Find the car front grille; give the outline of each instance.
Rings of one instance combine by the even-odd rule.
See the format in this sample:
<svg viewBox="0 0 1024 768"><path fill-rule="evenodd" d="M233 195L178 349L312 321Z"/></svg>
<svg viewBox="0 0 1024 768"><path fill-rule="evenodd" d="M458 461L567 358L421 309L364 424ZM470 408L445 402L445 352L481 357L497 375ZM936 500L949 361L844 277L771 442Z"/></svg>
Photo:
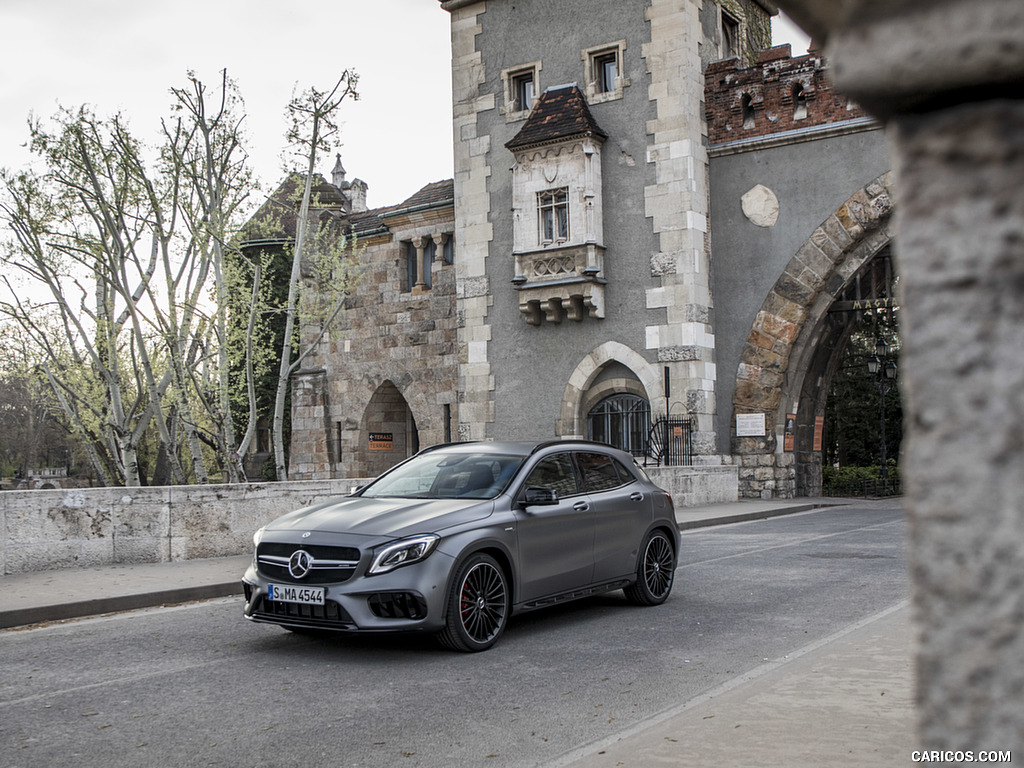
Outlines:
<svg viewBox="0 0 1024 768"><path fill-rule="evenodd" d="M256 558L259 572L266 578L275 582L299 584L331 584L344 582L352 577L360 558L360 550L350 547L336 547L317 545L300 545L269 542L260 544L257 549ZM293 578L287 565L294 552L301 549L308 553L312 559L312 567L308 574L300 579Z"/></svg>
<svg viewBox="0 0 1024 768"><path fill-rule="evenodd" d="M355 628L355 624L350 615L336 602L327 599L324 605L311 605L273 601L260 598L258 604L250 615L253 619L298 626L339 630Z"/></svg>

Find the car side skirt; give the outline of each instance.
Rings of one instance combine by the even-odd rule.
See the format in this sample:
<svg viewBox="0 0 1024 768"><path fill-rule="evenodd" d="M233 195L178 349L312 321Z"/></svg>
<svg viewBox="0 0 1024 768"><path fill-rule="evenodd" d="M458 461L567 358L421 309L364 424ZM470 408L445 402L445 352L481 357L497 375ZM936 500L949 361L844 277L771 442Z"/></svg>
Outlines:
<svg viewBox="0 0 1024 768"><path fill-rule="evenodd" d="M554 595L547 596L516 606L516 612L522 612L580 599L625 588L634 582L635 578L624 577L599 584L590 585Z"/></svg>

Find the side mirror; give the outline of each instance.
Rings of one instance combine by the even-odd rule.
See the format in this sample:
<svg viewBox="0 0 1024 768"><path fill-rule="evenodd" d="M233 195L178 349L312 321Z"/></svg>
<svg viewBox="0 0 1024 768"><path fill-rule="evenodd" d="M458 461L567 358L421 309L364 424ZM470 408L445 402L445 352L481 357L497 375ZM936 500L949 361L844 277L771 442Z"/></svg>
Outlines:
<svg viewBox="0 0 1024 768"><path fill-rule="evenodd" d="M555 490L550 488L536 487L530 487L526 489L523 502L523 506L548 506L558 504L558 496Z"/></svg>

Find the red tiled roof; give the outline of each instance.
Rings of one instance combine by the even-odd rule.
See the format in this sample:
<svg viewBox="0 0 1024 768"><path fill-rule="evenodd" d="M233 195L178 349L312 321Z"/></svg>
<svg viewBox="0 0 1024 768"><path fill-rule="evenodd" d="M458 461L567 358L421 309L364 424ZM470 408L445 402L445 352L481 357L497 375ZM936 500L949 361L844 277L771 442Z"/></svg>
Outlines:
<svg viewBox="0 0 1024 768"><path fill-rule="evenodd" d="M354 232L358 234L371 232L387 227L386 219L409 209L432 205L449 203L454 205L454 179L450 179L428 184L400 204L375 209L350 216L349 221Z"/></svg>
<svg viewBox="0 0 1024 768"><path fill-rule="evenodd" d="M454 201L454 179L449 179L428 184L397 206L398 210L411 208L430 204Z"/></svg>
<svg viewBox="0 0 1024 768"><path fill-rule="evenodd" d="M576 84L548 89L541 95L519 133L505 145L511 151L525 146L553 141L571 137L591 135L606 138L607 134L598 126L581 91Z"/></svg>

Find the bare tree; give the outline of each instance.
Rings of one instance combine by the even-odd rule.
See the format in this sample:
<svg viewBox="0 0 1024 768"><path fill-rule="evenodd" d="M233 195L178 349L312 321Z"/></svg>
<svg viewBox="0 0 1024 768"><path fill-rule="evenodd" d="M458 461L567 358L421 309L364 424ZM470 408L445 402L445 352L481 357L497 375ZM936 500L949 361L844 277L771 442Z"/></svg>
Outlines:
<svg viewBox="0 0 1024 768"><path fill-rule="evenodd" d="M187 365L195 356L178 349L178 375L192 374L192 386L215 429L212 436L218 454L223 457L229 480L235 483L244 476L242 463L252 441L256 420L255 400L250 398L247 423L242 439L238 441L231 408L228 349L229 322L234 320L247 329L249 341L245 345L247 379L251 377L251 332L259 306L255 300L250 303L248 320L241 324L242 317L229 319L226 276L226 252L232 249L240 211L253 185L241 139L239 108L241 102L236 88L224 70L220 89L212 105L208 102L206 86L190 73L188 88L172 89L181 117L171 125L163 125L166 138L165 160L189 187L188 194L183 195L180 206L191 237L191 244L205 272L212 271L214 303L206 348L213 362L212 375L198 376L195 368ZM255 271L253 291L258 294L259 271Z"/></svg>
<svg viewBox="0 0 1024 768"><path fill-rule="evenodd" d="M284 409L292 375L313 351L343 307L347 284L352 274L327 255L326 249L336 255L354 255L354 248L348 247L342 232L340 240L331 241L332 233L321 228L318 220L312 238L309 232L314 172L319 156L335 148L338 129L336 119L337 112L346 98L358 99L356 73L347 69L329 92L311 88L293 99L288 107L291 124L286 138L305 162L305 176L292 255L292 264L285 315L285 326L272 423L275 467L278 479L288 479L284 448ZM322 296L330 294L338 297L326 307L320 306L319 328L310 340L296 343L296 325L300 319L302 266L305 260L320 263L315 269L321 277L338 282L334 291L325 291L322 279L318 288ZM310 247L316 241L319 247Z"/></svg>
<svg viewBox="0 0 1024 768"><path fill-rule="evenodd" d="M113 458L113 483L141 484L137 449L146 430L155 427L170 468L171 482L209 482L206 452L211 448L234 480L241 462L227 398L225 338L227 322L223 282L224 253L251 185L241 144L237 90L224 74L215 108L208 109L206 87L190 72L188 87L172 90L178 117L164 123L164 139L154 168L120 116L103 121L87 109L59 111L52 132L37 121L30 123L32 149L45 165L43 174L2 172L3 194L0 209L13 235L2 256L5 263L16 268L47 295L45 301L21 299L8 283L10 299L0 303L0 312L13 319L45 353L44 372L68 418L84 431L99 430ZM57 345L43 317L55 316L62 343ZM189 456L187 469L179 457L182 451Z"/></svg>
<svg viewBox="0 0 1024 768"><path fill-rule="evenodd" d="M145 294L156 260L136 258L148 228L144 194L122 150L139 151L119 117L103 122L84 109L74 112L62 110L57 117L58 132L48 133L38 121L31 124L31 149L44 160L47 170L43 175L2 173L5 198L0 207L14 237L3 259L26 275L45 300L40 303L21 298L8 282L11 300L0 303L0 310L20 325L23 332L46 354L42 368L68 418L87 431L91 422L102 422L118 481L128 485L140 485L137 450L140 438L155 416L152 395L162 393L151 369L151 388L140 378L141 368L125 369L125 354L148 363L150 350L138 348L139 337L132 334L133 314L131 306ZM68 354L62 354L48 319L61 330ZM95 467L102 477L107 476L101 462ZM129 276L128 264L142 266Z"/></svg>

